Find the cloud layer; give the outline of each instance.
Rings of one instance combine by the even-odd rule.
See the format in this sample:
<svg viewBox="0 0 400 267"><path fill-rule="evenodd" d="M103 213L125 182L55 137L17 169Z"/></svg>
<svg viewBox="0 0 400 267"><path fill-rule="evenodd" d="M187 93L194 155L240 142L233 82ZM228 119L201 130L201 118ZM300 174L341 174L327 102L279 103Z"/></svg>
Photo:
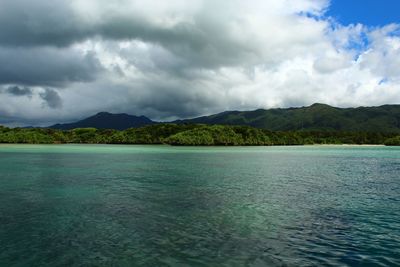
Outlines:
<svg viewBox="0 0 400 267"><path fill-rule="evenodd" d="M33 2L24 0L1 0L0 5L0 94L0 123L12 125L35 124L41 125L78 119L99 111L124 112L164 120L202 115L226 110L297 106L320 102L341 106L376 105L400 102L400 25L394 24L374 28L364 25L340 25L332 18L324 16L330 2L326 0L274 0L224 1L196 0L192 1L172 0L163 3L153 0L144 1L122 0L107 1L89 0L38 0Z"/></svg>

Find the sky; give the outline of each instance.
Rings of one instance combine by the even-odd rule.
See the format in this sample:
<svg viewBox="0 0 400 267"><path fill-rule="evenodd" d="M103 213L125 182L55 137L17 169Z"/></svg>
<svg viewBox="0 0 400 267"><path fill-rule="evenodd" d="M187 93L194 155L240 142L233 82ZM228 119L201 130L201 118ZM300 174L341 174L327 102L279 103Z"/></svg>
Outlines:
<svg viewBox="0 0 400 267"><path fill-rule="evenodd" d="M337 0L331 2L328 10L327 11L327 15L333 16L336 20L342 24L347 25L352 24L359 23L370 26L379 26L381 27L391 23L399 23L400 17L399 13L400 7L400 1L396 0L380 0L382 1L374 0Z"/></svg>
<svg viewBox="0 0 400 267"><path fill-rule="evenodd" d="M394 0L330 0L190 0L145 0L0 0L0 124L8 126L44 126L56 123L75 121L102 111L146 116L154 120L166 121L181 118L188 118L230 110L249 110L265 108L306 106L317 102L342 107L371 106L400 103L400 14L400 1Z"/></svg>

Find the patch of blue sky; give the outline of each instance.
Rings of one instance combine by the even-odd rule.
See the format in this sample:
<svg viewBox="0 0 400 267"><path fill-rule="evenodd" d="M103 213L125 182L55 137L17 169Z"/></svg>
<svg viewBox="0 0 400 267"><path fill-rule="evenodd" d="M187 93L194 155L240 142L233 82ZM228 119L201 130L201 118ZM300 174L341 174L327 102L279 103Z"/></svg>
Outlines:
<svg viewBox="0 0 400 267"><path fill-rule="evenodd" d="M349 50L352 50L361 53L361 51L365 51L369 46L370 45L370 41L365 31L361 31L359 35L355 38L350 39L345 48ZM356 57L358 57L360 55L357 53Z"/></svg>
<svg viewBox="0 0 400 267"><path fill-rule="evenodd" d="M393 23L400 24L400 0L331 0L330 5L325 15L332 17L341 24L345 25L356 24L360 23L370 27L381 27Z"/></svg>
<svg viewBox="0 0 400 267"><path fill-rule="evenodd" d="M357 60L360 55L370 47L370 41L367 32L376 29L392 24L396 25L385 34L392 37L396 36L400 38L400 0L331 0L328 8L323 16L324 19L332 20L331 26L333 31L339 25L347 26L352 25L362 24L367 31L363 30L356 36L350 39L344 48L354 52L354 60Z"/></svg>

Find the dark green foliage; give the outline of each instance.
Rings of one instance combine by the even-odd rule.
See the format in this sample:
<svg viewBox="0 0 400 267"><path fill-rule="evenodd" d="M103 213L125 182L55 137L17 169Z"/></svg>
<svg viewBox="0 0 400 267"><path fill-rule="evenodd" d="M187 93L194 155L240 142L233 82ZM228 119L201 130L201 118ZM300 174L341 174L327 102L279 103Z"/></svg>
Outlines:
<svg viewBox="0 0 400 267"><path fill-rule="evenodd" d="M20 143L43 144L49 144L57 142L53 137L54 130L46 129L28 129L16 128L12 129L1 127L0 130L0 143Z"/></svg>
<svg viewBox="0 0 400 267"><path fill-rule="evenodd" d="M126 143L133 144L163 144L167 138L173 135L184 131L193 129L200 126L196 125L188 125L166 124L159 124L155 125L146 126L141 128L132 128L124 131L127 136L127 140Z"/></svg>
<svg viewBox="0 0 400 267"><path fill-rule="evenodd" d="M208 126L202 125L191 130L180 132L166 139L166 143L174 145L222 145L226 146L237 145L272 145L271 139L266 131L245 126L224 126L218 125Z"/></svg>
<svg viewBox="0 0 400 267"><path fill-rule="evenodd" d="M400 136L395 136L397 137L389 138L384 142L385 145L390 146L400 146Z"/></svg>
<svg viewBox="0 0 400 267"><path fill-rule="evenodd" d="M400 145L400 137L397 133L363 132L325 131L271 131L245 126L212 125L196 124L156 124L138 128L132 128L122 131L109 129L81 128L66 131L50 129L40 129L9 128L0 126L0 143L29 143L38 144L67 143L112 144L160 144L183 145L221 145L225 146L242 145L293 145L316 144L375 144Z"/></svg>
<svg viewBox="0 0 400 267"><path fill-rule="evenodd" d="M264 110L260 109L253 111L228 111L209 116L205 116L197 118L177 121L177 123L198 123L210 125L218 124L219 125L245 125L257 128L275 131L341 131L364 132L382 132L391 133L396 132L400 133L400 105L386 105L378 107L338 108L323 104L314 104L308 107L280 109L282 108Z"/></svg>
<svg viewBox="0 0 400 267"><path fill-rule="evenodd" d="M205 129L192 129L194 130L190 130L178 133L166 139L166 142L173 145L215 145L214 140L210 131L208 131Z"/></svg>

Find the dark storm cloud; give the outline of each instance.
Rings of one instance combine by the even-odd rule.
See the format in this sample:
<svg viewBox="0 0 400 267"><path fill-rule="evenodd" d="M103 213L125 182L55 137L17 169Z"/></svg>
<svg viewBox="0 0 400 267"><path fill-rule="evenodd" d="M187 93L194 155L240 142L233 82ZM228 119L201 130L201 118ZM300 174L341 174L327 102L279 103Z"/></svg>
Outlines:
<svg viewBox="0 0 400 267"><path fill-rule="evenodd" d="M67 47L73 44L98 36L106 40L138 40L161 45L184 60L186 68L195 67L215 67L259 60L256 45L251 42L238 42L230 37L226 25L214 17L209 17L206 13L195 16L191 22L183 21L167 27L164 25L156 24L149 18L137 12L115 14L111 11L100 13L101 20L85 18L74 9L69 1L57 0L38 0L34 1L14 0L2 0L0 7L0 45L14 47L48 46ZM127 4L127 1L121 1L121 4Z"/></svg>
<svg viewBox="0 0 400 267"><path fill-rule="evenodd" d="M259 56L256 51L255 47L251 42L243 43L239 43L229 39L227 35L221 35L221 32L228 30L218 25L218 22L207 21L208 17L198 17L195 22L189 23L185 22L179 23L169 28L152 26L151 22L147 22L139 18L114 18L95 29L97 33L107 39L115 40L136 39L151 43L160 45L180 58L182 62L182 67L187 68L199 67L214 68L225 65L232 65L246 62L259 60Z"/></svg>
<svg viewBox="0 0 400 267"><path fill-rule="evenodd" d="M47 126L53 123L52 122L47 122L42 119L44 118L28 118L17 116L12 115L6 112L4 112L0 110L0 125L6 126L9 127L23 127L39 125L42 126Z"/></svg>
<svg viewBox="0 0 400 267"><path fill-rule="evenodd" d="M24 46L47 45L66 46L77 40L84 38L88 35L85 31L79 28L79 21L72 11L68 1L58 0L37 0L33 1L19 0L0 0L0 41L2 45L15 46Z"/></svg>
<svg viewBox="0 0 400 267"><path fill-rule="evenodd" d="M154 87L147 91L155 93L153 94L155 95L147 94L142 95L140 101L136 103L134 112L136 113L145 110L147 115L160 118L176 116L185 118L199 115L205 110L202 110L216 105L218 101L216 98L209 98L202 94L194 95L189 91L186 91L175 88L156 88Z"/></svg>
<svg viewBox="0 0 400 267"><path fill-rule="evenodd" d="M57 109L62 107L62 100L60 96L56 90L51 88L32 88L24 86L20 86L14 85L15 86L1 87L0 88L0 93L6 93L12 96L20 97L24 96L30 98L30 99L35 95L40 97L44 102L43 104L48 107L53 109Z"/></svg>
<svg viewBox="0 0 400 267"><path fill-rule="evenodd" d="M51 108L54 109L61 108L62 106L62 100L58 93L54 90L49 88L45 88L45 91L39 94L40 97L44 100L46 105Z"/></svg>
<svg viewBox="0 0 400 267"><path fill-rule="evenodd" d="M89 54L84 55L72 49L63 49L44 47L40 47L25 49L20 48L0 47L0 84L15 84L62 87L71 82L82 81L92 81L97 72L101 69L99 64L93 55Z"/></svg>
<svg viewBox="0 0 400 267"><path fill-rule="evenodd" d="M199 41L203 41L203 38L198 38L200 32L195 29L191 29L189 25L179 24L171 29L154 25L149 21L138 13L128 14L115 14L112 12L107 12L101 13L102 16L100 21L85 18L72 8L72 4L68 1L62 0L38 0L34 1L18 0L2 0L0 8L0 41L3 45L16 46L39 46L44 45L67 46L71 44L97 35L112 40L134 39L138 38L143 40L156 41L160 43L181 43L182 39L187 38L191 45L195 46ZM126 1L121 1L121 3L126 3Z"/></svg>
<svg viewBox="0 0 400 267"><path fill-rule="evenodd" d="M27 87L13 86L11 86L7 88L6 87L5 92L6 92L12 95L17 96L32 96L33 93L31 89Z"/></svg>

